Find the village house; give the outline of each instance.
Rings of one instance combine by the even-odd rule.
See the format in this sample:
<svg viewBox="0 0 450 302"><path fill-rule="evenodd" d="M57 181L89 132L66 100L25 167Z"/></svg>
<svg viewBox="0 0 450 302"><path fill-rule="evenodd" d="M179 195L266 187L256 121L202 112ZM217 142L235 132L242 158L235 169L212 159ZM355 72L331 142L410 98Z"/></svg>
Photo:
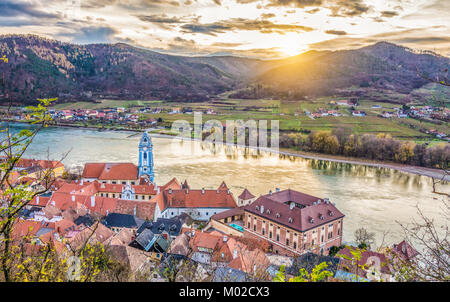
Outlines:
<svg viewBox="0 0 450 302"><path fill-rule="evenodd" d="M257 199L251 204L244 207L244 236L264 239L270 243L273 253L278 254L291 256L300 255L309 251L326 255L328 255L329 251L332 246L339 246L342 244L343 214L327 199L322 199L289 189L283 191L271 192L267 195L262 196Z"/></svg>
<svg viewBox="0 0 450 302"><path fill-rule="evenodd" d="M163 191L156 197L157 203L155 217L171 218L185 213L195 220L208 221L212 215L237 207L236 201L229 189L225 190L218 189L216 190L209 190L202 188L201 190L185 189L175 189L169 188Z"/></svg>
<svg viewBox="0 0 450 302"><path fill-rule="evenodd" d="M246 187L243 192L238 196L238 205L239 207L243 206L248 205L254 201L256 200L256 196L254 196Z"/></svg>

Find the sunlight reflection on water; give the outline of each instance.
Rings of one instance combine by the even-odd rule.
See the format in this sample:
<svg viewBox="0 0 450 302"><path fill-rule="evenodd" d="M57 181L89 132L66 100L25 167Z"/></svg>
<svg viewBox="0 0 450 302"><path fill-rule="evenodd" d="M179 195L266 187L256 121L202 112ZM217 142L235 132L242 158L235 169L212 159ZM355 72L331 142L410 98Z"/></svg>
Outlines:
<svg viewBox="0 0 450 302"><path fill-rule="evenodd" d="M378 244L381 239L383 231L389 231L387 238L389 244L403 239L401 229L397 222L408 223L417 216L416 205L420 206L424 213L442 223L446 223L441 215L441 197L432 193L432 184L430 178L389 169L298 158L292 156L264 153L243 155L238 148L230 147L235 151L227 155L223 146L219 151L198 142L178 141L174 152L172 138L153 137L156 182L162 184L175 177L180 181L187 179L192 188L216 188L224 180L237 197L246 186L254 195L266 194L277 187L283 189L290 188L320 197L328 197L345 214L344 241L352 241L354 229L363 226L376 233ZM141 135L132 135L128 132L100 132L92 130L61 128L48 128L40 132L25 156L32 157L45 157L48 147L52 157L57 160L63 153L71 150L67 158L63 161L66 167L81 165L87 162L137 162L137 147ZM449 192L449 185L442 185L439 190ZM195 146L199 151L193 154L189 151Z"/></svg>

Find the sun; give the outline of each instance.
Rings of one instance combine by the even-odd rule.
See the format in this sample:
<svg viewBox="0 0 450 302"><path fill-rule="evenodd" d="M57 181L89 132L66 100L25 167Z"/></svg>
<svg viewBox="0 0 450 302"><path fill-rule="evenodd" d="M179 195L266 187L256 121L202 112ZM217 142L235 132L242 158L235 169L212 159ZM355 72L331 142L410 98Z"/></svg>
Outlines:
<svg viewBox="0 0 450 302"><path fill-rule="evenodd" d="M278 45L278 47L281 53L286 55L287 56L294 56L299 54L303 52L307 49L307 46L306 46L297 39L293 38L289 39L283 39Z"/></svg>

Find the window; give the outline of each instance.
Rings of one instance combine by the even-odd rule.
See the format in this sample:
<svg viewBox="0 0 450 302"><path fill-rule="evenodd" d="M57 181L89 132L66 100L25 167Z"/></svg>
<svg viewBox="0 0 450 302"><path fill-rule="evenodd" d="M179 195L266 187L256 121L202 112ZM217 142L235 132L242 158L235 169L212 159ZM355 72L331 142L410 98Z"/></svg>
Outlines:
<svg viewBox="0 0 450 302"><path fill-rule="evenodd" d="M296 249L297 249L297 245L295 241L293 244L293 248Z"/></svg>
<svg viewBox="0 0 450 302"><path fill-rule="evenodd" d="M115 194L112 194L113 198L115 198Z"/></svg>
<svg viewBox="0 0 450 302"><path fill-rule="evenodd" d="M277 234L276 239L278 242L279 240L279 234Z"/></svg>
<svg viewBox="0 0 450 302"><path fill-rule="evenodd" d="M256 225L255 223L253 227L254 231L256 231Z"/></svg>
<svg viewBox="0 0 450 302"><path fill-rule="evenodd" d="M324 241L324 236L322 234L321 239L322 244Z"/></svg>
<svg viewBox="0 0 450 302"><path fill-rule="evenodd" d="M116 184L116 181L113 181L110 183L115 184Z"/></svg>
<svg viewBox="0 0 450 302"><path fill-rule="evenodd" d="M121 183L125 185L127 183L124 181Z"/></svg>
<svg viewBox="0 0 450 302"><path fill-rule="evenodd" d="M269 238L272 238L272 231L270 231L269 234Z"/></svg>
<svg viewBox="0 0 450 302"><path fill-rule="evenodd" d="M248 222L248 228L250 228L250 222Z"/></svg>
<svg viewBox="0 0 450 302"><path fill-rule="evenodd" d="M132 185L136 185L135 184L134 180L133 182L131 182Z"/></svg>
<svg viewBox="0 0 450 302"><path fill-rule="evenodd" d="M263 227L262 231L262 235L265 235L265 229Z"/></svg>
<svg viewBox="0 0 450 302"><path fill-rule="evenodd" d="M208 215L208 212L206 212L206 215Z"/></svg>
<svg viewBox="0 0 450 302"><path fill-rule="evenodd" d="M333 233L331 232L329 232L328 235L328 239L331 239L333 237Z"/></svg>
<svg viewBox="0 0 450 302"><path fill-rule="evenodd" d="M289 246L289 239L286 239L286 245Z"/></svg>
<svg viewBox="0 0 450 302"><path fill-rule="evenodd" d="M340 235L340 229L338 229L337 232L338 235Z"/></svg>

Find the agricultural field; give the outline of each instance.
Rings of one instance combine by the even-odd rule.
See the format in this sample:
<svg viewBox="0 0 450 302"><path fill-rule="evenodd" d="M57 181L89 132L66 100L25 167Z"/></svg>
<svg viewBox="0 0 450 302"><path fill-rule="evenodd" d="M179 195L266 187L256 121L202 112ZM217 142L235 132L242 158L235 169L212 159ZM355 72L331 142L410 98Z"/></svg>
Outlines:
<svg viewBox="0 0 450 302"><path fill-rule="evenodd" d="M445 132L450 131L447 123L436 124L420 121L410 118L382 118L378 116L384 111L392 111L402 105L382 102L375 102L368 99L360 99L357 110L366 111L367 117L356 117L351 115L350 107L329 103L337 98L329 97L323 97L312 100L294 101L285 101L266 99L255 100L237 99L220 99L210 102L183 103L179 102L147 101L136 100L132 101L104 100L97 103L80 102L76 103L57 104L52 108L57 110L66 109L95 109L121 107L130 109L142 107L163 109L161 113L156 114L148 113L138 113L140 119L161 118L166 126L177 120L185 120L190 123L194 123L194 115L185 113L168 113L173 109L181 110L190 109L194 111L205 111L211 108L216 114L203 114L203 123L210 119L218 120L224 124L229 120L280 120L280 131L298 131L302 130L319 131L331 131L338 128L346 128L357 134L372 133L370 134L387 133L396 138L420 142L430 142L436 141L433 136L423 133L419 129L434 129ZM327 116L315 118L306 115L304 111L315 112L320 108L327 110L337 110L342 116ZM373 105L378 105L382 108L372 108Z"/></svg>

